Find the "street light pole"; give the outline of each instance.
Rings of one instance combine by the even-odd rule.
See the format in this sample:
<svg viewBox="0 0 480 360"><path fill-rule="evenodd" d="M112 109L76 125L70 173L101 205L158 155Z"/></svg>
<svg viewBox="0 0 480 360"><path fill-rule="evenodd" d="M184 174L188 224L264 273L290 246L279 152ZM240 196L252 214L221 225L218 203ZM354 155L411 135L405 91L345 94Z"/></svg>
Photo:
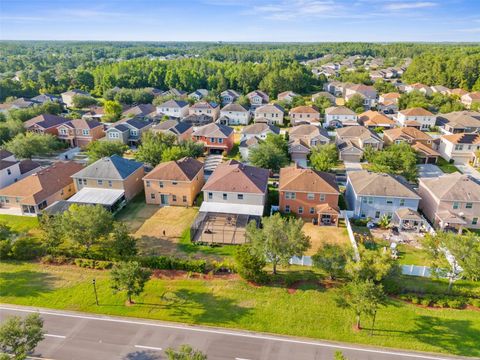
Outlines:
<svg viewBox="0 0 480 360"><path fill-rule="evenodd" d="M96 286L96 282L95 277L92 281L95 297L97 307L99 305L97 291Z"/></svg>

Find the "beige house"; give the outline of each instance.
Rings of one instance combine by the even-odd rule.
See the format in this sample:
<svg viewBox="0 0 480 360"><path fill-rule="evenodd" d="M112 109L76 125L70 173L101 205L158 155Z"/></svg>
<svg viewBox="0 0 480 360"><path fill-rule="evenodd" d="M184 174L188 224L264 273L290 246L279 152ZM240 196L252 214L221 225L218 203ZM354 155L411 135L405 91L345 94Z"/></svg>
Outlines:
<svg viewBox="0 0 480 360"><path fill-rule="evenodd" d="M397 121L401 126L406 127L413 127L417 128L421 130L428 130L436 124L436 116L429 111L425 109L420 107L416 107L399 111L397 115Z"/></svg>
<svg viewBox="0 0 480 360"><path fill-rule="evenodd" d="M261 122L265 122L271 125L283 125L284 113L284 108L277 104L266 104L268 105L259 106L255 111L255 115L254 122L256 123Z"/></svg>
<svg viewBox="0 0 480 360"><path fill-rule="evenodd" d="M324 127L333 127L337 128L347 126L359 125L358 121L358 117L356 113L350 109L344 106L337 107L333 106L325 109L325 118Z"/></svg>
<svg viewBox="0 0 480 360"><path fill-rule="evenodd" d="M480 134L472 133L468 134L464 133L457 133L459 134L445 135L440 138L440 143L438 149L438 151L445 160L458 164L467 164L476 160L476 151L480 151Z"/></svg>
<svg viewBox="0 0 480 360"><path fill-rule="evenodd" d="M418 91L424 94L429 96L433 93L432 89L428 86L424 84L418 83L413 83L415 84L410 84L405 86L405 91L408 93L414 91Z"/></svg>
<svg viewBox="0 0 480 360"><path fill-rule="evenodd" d="M471 108L474 103L480 103L480 91L478 91L474 92L468 93L462 96L461 97L461 102L469 109Z"/></svg>
<svg viewBox="0 0 480 360"><path fill-rule="evenodd" d="M293 108L289 111L290 121L292 126L303 124L314 124L318 125L320 122L320 113L315 106L300 106Z"/></svg>
<svg viewBox="0 0 480 360"><path fill-rule="evenodd" d="M394 127L395 127L396 122L383 114L376 111L369 110L360 114L358 119L359 123L370 129L374 129L379 127L388 129Z"/></svg>
<svg viewBox="0 0 480 360"><path fill-rule="evenodd" d="M71 176L72 175L82 169L83 165L70 161L68 162L57 162L50 166L24 178L0 190L0 207L18 209L22 215L35 215L40 213L43 209L57 201L70 198L76 192Z"/></svg>
<svg viewBox="0 0 480 360"><path fill-rule="evenodd" d="M117 155L100 159L78 172L72 175L77 193L70 201L79 203L94 204L99 204L112 210L116 209L132 199L143 190L143 185L144 167L142 163L123 158Z"/></svg>
<svg viewBox="0 0 480 360"><path fill-rule="evenodd" d="M171 205L176 206L193 206L196 197L204 184L204 174L203 163L195 159L186 157L176 161L172 161L161 163L143 178L144 183L146 203L163 206Z"/></svg>
<svg viewBox="0 0 480 360"><path fill-rule="evenodd" d="M446 174L440 177L432 178L421 178L419 181L419 187L418 191L421 198L419 207L427 218L433 223L435 227L445 230L456 230L460 232L465 228L480 229L480 185L467 175L456 173Z"/></svg>
<svg viewBox="0 0 480 360"><path fill-rule="evenodd" d="M62 93L61 94L62 102L68 107L72 107L73 105L73 101L75 96L79 95L84 96L91 96L89 93L81 90L76 89L72 89L72 90Z"/></svg>
<svg viewBox="0 0 480 360"><path fill-rule="evenodd" d="M356 162L360 162L363 156L364 150L369 147L380 151L383 147L383 141L374 131L362 126L352 126L337 129L336 134L337 132L336 142L339 152L339 157L341 161Z"/></svg>
<svg viewBox="0 0 480 360"><path fill-rule="evenodd" d="M217 103L213 102L201 101L190 106L189 111L189 115L206 115L212 117L215 122L219 117L220 115L220 107Z"/></svg>
<svg viewBox="0 0 480 360"><path fill-rule="evenodd" d="M316 146L323 145L330 143L331 141L326 130L317 126L310 124L302 124L304 125L299 125L292 128L289 133L289 139L288 150L291 157L292 161L301 166L307 166L307 158L311 151L311 148Z"/></svg>

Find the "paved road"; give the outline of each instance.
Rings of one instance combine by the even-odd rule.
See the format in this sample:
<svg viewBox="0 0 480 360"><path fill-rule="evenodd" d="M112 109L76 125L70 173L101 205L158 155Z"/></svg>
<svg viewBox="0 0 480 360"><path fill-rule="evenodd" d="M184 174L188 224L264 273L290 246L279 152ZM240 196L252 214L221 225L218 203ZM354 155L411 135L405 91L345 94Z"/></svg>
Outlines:
<svg viewBox="0 0 480 360"><path fill-rule="evenodd" d="M192 326L156 321L149 321L132 318L113 317L71 312L4 305L0 305L0 322L13 315L25 316L29 313L39 311L44 321L44 327L47 335L45 339L37 348L37 357L59 360L92 360L96 359L107 360L113 359L136 360L150 360L165 359L163 350L170 347L176 348L183 343L208 353L208 360L261 360L265 359L286 360L302 360L307 359L326 360L333 359L334 351L341 350L349 360L413 360L417 359L432 360L459 359L451 357L421 353L407 352L378 348L289 337L276 336L258 333L221 329L209 327Z"/></svg>
<svg viewBox="0 0 480 360"><path fill-rule="evenodd" d="M435 178L444 175L443 171L437 166L432 164L419 164L418 166L417 164L418 172L418 177L421 178Z"/></svg>
<svg viewBox="0 0 480 360"><path fill-rule="evenodd" d="M462 173L470 175L474 178L478 180L480 180L480 172L476 170L476 169L469 165L465 165L455 164L455 165Z"/></svg>

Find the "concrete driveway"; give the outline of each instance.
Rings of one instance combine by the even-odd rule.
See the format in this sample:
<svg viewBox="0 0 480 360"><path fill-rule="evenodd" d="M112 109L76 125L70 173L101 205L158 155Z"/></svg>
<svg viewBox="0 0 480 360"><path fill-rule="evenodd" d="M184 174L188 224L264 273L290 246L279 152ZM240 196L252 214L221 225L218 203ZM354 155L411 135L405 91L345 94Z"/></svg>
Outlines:
<svg viewBox="0 0 480 360"><path fill-rule="evenodd" d="M344 162L346 172L347 171L357 171L362 170L362 163L350 162Z"/></svg>
<svg viewBox="0 0 480 360"><path fill-rule="evenodd" d="M418 166L417 164L418 172L418 177L421 178L431 178L438 177L444 174L442 170L437 166L432 164L419 164Z"/></svg>
<svg viewBox="0 0 480 360"><path fill-rule="evenodd" d="M478 180L480 180L480 172L469 165L465 165L455 164L456 167L464 174L465 174L469 175Z"/></svg>

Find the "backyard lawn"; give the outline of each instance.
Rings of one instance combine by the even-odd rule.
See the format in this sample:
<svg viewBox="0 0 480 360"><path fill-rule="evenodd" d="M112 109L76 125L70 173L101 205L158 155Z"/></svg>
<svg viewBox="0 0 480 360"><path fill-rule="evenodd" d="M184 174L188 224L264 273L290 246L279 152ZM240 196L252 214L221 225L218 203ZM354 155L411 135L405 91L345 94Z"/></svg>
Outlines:
<svg viewBox="0 0 480 360"><path fill-rule="evenodd" d="M342 245L347 247L351 246L350 243L344 221L339 222L339 227L329 226L319 226L308 222L303 225L303 230L306 235L310 236L311 240L311 247L306 253L306 255L312 255L316 253L318 249L322 247L326 243Z"/></svg>
<svg viewBox="0 0 480 360"><path fill-rule="evenodd" d="M0 302L5 303L81 311L113 315L129 316L242 329L383 346L470 356L480 356L478 341L480 337L480 311L445 309L437 310L420 307L392 299L387 306L378 311L375 335L371 336L367 330L359 332L352 330L353 315L350 311L339 309L335 302L337 290L333 288L327 289L317 283L306 284L292 292L279 285L256 287L234 277L192 279L186 274L181 278L150 280L143 295L134 298L137 304L125 307L125 297L120 294L114 295L111 290L107 271L90 270L68 266L51 266L28 263L0 263ZM96 279L100 305L96 307L91 284L92 278ZM371 324L366 319L363 324L366 330Z"/></svg>
<svg viewBox="0 0 480 360"><path fill-rule="evenodd" d="M459 172L455 165L451 164L443 158L439 157L436 164L443 172L448 174L456 172Z"/></svg>
<svg viewBox="0 0 480 360"><path fill-rule="evenodd" d="M10 226L13 231L18 232L28 232L35 231L38 226L38 218L36 217L23 216L11 215L3 215L3 213L0 217L0 223L5 223Z"/></svg>

